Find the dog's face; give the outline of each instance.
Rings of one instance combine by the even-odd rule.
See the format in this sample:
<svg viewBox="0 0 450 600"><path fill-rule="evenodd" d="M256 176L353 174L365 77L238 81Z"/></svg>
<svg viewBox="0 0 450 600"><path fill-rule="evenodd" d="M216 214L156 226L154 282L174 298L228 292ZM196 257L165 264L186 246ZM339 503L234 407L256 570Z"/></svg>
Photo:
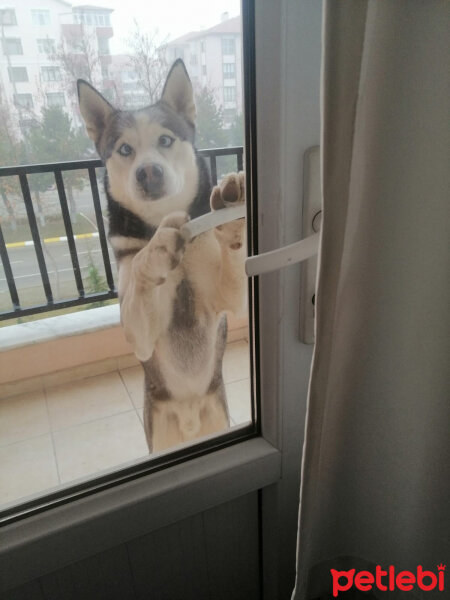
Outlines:
<svg viewBox="0 0 450 600"><path fill-rule="evenodd" d="M186 210L196 193L198 182L195 151L193 147L196 115L192 86L183 62L179 59L173 65L167 78L161 99L157 104L134 111L117 110L91 86L82 80L78 81L80 112L86 124L87 130L105 164L108 173L109 191L115 200L151 224L158 225L162 217L175 210Z"/></svg>

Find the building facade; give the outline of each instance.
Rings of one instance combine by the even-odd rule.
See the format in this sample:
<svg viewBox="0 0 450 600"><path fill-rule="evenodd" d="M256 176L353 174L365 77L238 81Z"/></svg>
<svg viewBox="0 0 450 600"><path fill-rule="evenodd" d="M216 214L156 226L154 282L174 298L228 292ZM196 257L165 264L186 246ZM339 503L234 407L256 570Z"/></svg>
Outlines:
<svg viewBox="0 0 450 600"><path fill-rule="evenodd" d="M213 91L217 105L222 108L224 124L229 125L242 110L243 103L242 74L242 39L241 16L228 18L228 13L223 13L221 22L217 25L205 30L189 33L168 43L166 47L166 59L169 64L178 58L183 58L194 86L200 88L205 86Z"/></svg>
<svg viewBox="0 0 450 600"><path fill-rule="evenodd" d="M109 84L108 66L110 61L109 40L113 34L110 21L111 9L89 6L73 6L63 0L21 0L0 8L0 32L1 42L0 65L0 104L8 107L11 122L15 125L17 135L24 136L38 118L43 107L60 106L77 121L78 112L75 89L76 77L84 77L100 87L107 89Z"/></svg>

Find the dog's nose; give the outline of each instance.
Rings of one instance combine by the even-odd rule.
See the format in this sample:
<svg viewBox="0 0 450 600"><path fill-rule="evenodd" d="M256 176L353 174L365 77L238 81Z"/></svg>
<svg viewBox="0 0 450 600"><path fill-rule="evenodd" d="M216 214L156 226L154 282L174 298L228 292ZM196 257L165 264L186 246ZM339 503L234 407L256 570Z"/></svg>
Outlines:
<svg viewBox="0 0 450 600"><path fill-rule="evenodd" d="M141 165L136 171L136 177L137 181L144 190L151 195L156 196L161 194L162 190L164 175L163 167L159 164L153 163L154 164Z"/></svg>

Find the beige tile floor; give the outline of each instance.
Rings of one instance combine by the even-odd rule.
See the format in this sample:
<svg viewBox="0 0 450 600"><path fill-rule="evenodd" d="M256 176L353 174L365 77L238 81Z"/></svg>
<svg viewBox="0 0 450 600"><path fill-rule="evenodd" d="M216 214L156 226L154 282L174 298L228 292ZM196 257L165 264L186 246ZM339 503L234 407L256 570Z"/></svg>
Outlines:
<svg viewBox="0 0 450 600"><path fill-rule="evenodd" d="M143 388L143 371L139 365L66 383L35 392L0 400L0 505L8 504L55 487L146 456L148 452L142 424ZM232 425L239 425L251 420L248 343L243 340L228 344L224 359L223 368Z"/></svg>

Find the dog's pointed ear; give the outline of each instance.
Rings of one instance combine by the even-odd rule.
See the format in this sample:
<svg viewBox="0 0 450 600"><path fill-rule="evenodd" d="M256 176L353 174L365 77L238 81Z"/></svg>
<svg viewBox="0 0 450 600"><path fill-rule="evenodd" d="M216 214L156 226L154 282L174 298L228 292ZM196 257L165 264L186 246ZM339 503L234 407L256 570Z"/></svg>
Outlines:
<svg viewBox="0 0 450 600"><path fill-rule="evenodd" d="M161 101L165 102L179 114L183 116L193 125L195 125L196 117L196 109L192 84L188 74L184 63L181 59L177 59L172 66L167 77L161 98Z"/></svg>
<svg viewBox="0 0 450 600"><path fill-rule="evenodd" d="M90 138L97 144L105 127L108 118L115 110L113 106L96 90L90 84L80 78L77 82L77 86L80 111L86 125L87 132Z"/></svg>

